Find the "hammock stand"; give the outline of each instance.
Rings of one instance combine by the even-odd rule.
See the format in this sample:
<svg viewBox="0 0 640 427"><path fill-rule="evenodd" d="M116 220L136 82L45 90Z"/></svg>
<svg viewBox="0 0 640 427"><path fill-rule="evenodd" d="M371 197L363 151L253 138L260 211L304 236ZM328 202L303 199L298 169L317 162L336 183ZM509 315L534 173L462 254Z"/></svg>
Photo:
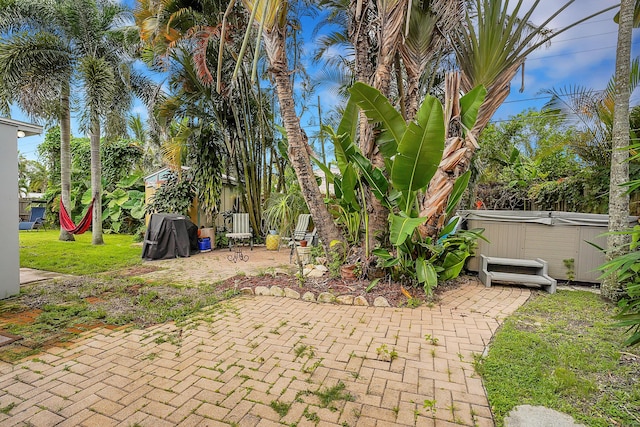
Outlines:
<svg viewBox="0 0 640 427"><path fill-rule="evenodd" d="M90 228L92 221L93 208L95 197L91 202L86 213L79 223L76 225L73 221L69 215L67 210L60 199L60 210L59 214L60 222L62 228L69 233L74 234L82 234Z"/></svg>

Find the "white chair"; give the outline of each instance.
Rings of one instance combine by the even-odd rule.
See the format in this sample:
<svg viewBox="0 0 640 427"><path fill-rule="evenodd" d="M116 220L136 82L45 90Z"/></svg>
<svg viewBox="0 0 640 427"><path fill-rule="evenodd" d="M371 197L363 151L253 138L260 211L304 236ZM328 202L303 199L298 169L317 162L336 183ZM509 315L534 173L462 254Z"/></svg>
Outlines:
<svg viewBox="0 0 640 427"><path fill-rule="evenodd" d="M299 242L303 240L307 241L309 245L313 245L315 239L316 233L315 227L312 232L308 231L311 218L311 214L299 214L296 226L288 244L290 247L290 262L292 261L295 248L300 244Z"/></svg>
<svg viewBox="0 0 640 427"><path fill-rule="evenodd" d="M228 240L229 244L229 249L230 251L233 245L237 245L238 241L242 241L249 240L251 251L253 248L253 235L249 220L249 213L234 213L233 216L232 232L225 235Z"/></svg>

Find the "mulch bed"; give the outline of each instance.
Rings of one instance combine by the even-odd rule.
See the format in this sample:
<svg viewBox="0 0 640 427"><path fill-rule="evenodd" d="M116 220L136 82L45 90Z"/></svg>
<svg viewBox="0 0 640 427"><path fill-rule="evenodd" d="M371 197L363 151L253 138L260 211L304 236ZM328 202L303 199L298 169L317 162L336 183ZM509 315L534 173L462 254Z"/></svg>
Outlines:
<svg viewBox="0 0 640 427"><path fill-rule="evenodd" d="M371 305L377 296L384 296L392 307L399 307L406 306L409 299L402 291L401 285L387 280L381 280L368 293L366 289L372 282L367 280L346 280L338 278L306 278L301 282L294 276L279 274L277 276L267 275L254 277L250 276L235 276L217 285L217 289L224 290L232 289L237 290L247 287L255 290L259 286L271 287L275 285L284 288L290 288L302 294L308 291L312 292L316 297L323 292L328 292L337 297L343 295L364 296ZM427 298L422 288L406 288L405 290L414 298L414 302L419 300L433 303L439 301L439 295L445 291L462 285L475 278L463 276L438 286L433 295Z"/></svg>

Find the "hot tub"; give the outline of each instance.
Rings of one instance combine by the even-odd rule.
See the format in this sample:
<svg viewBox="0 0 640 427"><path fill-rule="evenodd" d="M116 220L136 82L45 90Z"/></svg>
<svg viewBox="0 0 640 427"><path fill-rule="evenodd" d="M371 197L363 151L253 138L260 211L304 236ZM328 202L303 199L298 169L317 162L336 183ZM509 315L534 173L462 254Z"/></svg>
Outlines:
<svg viewBox="0 0 640 427"><path fill-rule="evenodd" d="M491 243L480 240L475 256L469 259L467 269L477 272L480 268L479 255L512 258L529 259L542 258L548 262L550 276L558 280L570 280L569 268L565 264L565 260L573 260L573 281L599 283L598 277L602 274L597 269L605 260L604 254L587 242L591 242L601 247L606 247L606 236L601 235L608 231L608 215L547 211L466 210L457 212L466 223L466 228L485 228L484 235ZM629 217L629 224L631 228L638 223L638 217Z"/></svg>

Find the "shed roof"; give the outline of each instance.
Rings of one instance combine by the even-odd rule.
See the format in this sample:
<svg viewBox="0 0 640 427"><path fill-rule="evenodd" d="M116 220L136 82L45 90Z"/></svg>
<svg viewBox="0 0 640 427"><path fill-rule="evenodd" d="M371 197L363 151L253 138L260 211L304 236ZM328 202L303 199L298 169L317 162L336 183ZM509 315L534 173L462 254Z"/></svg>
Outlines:
<svg viewBox="0 0 640 427"><path fill-rule="evenodd" d="M222 174L222 178L225 183L232 185L236 185L237 181L235 177L229 176L225 175L227 174ZM150 178L157 175L169 170L171 169L168 167L164 167L164 168L157 170L150 174L144 177L145 182ZM188 170L191 168L186 166L181 166L182 170Z"/></svg>

